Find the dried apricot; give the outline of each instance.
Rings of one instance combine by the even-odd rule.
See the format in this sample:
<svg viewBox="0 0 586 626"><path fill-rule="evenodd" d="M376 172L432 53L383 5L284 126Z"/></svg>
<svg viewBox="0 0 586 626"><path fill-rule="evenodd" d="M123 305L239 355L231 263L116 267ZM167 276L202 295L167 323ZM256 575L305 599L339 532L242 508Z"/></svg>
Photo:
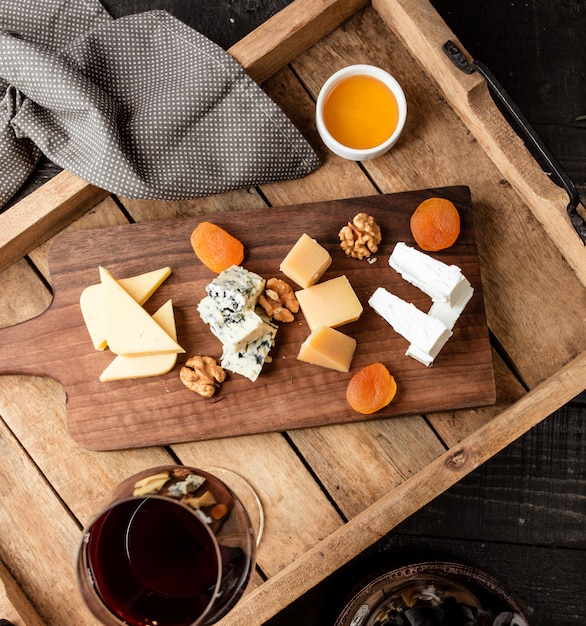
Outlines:
<svg viewBox="0 0 586 626"><path fill-rule="evenodd" d="M397 389L397 383L384 364L380 363L373 363L363 368L352 377L347 386L346 395L347 401L354 410L362 414L372 414L386 406L392 401L395 396Z"/></svg>
<svg viewBox="0 0 586 626"><path fill-rule="evenodd" d="M196 255L204 265L218 274L227 269L233 265L240 265L244 258L244 246L240 241L225 230L219 226L210 222L204 221L199 224L193 231L190 238L191 244Z"/></svg>
<svg viewBox="0 0 586 626"><path fill-rule="evenodd" d="M443 198L433 197L424 201L416 208L411 217L410 224L411 232L416 242L421 249L427 251L438 251L449 247L454 244L460 232L460 217L457 209L452 202Z"/></svg>

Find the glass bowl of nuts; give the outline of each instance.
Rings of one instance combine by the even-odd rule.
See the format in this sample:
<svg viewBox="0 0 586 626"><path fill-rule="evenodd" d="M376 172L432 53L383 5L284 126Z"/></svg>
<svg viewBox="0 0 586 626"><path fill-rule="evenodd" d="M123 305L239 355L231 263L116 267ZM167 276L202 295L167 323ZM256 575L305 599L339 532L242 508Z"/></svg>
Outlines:
<svg viewBox="0 0 586 626"><path fill-rule="evenodd" d="M336 621L334 626L390 626L396 624L416 626L441 626L447 624L451 626L532 626L531 613L519 598L505 589L503 585L492 576L473 567L457 563L435 561L417 563L391 570L376 577L360 589L346 605Z"/></svg>

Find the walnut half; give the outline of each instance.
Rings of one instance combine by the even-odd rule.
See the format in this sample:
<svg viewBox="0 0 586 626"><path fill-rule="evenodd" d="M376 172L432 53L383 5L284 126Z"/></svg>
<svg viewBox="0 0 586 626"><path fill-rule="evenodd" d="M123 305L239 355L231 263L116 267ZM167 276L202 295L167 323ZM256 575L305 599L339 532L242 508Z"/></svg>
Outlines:
<svg viewBox="0 0 586 626"><path fill-rule="evenodd" d="M293 314L299 311L299 304L292 288L287 282L276 278L271 278L266 281L265 290L258 300L258 304L263 308L267 315L277 321L284 322L291 322L295 319Z"/></svg>
<svg viewBox="0 0 586 626"><path fill-rule="evenodd" d="M380 228L372 216L365 213L358 213L347 225L339 231L340 244L346 255L359 259L370 257L371 253L377 252L381 239L381 233Z"/></svg>
<svg viewBox="0 0 586 626"><path fill-rule="evenodd" d="M226 374L222 367L218 366L214 357L204 356L195 356L189 358L180 370L180 379L186 387L204 397L209 397L213 396L217 387L226 379Z"/></svg>

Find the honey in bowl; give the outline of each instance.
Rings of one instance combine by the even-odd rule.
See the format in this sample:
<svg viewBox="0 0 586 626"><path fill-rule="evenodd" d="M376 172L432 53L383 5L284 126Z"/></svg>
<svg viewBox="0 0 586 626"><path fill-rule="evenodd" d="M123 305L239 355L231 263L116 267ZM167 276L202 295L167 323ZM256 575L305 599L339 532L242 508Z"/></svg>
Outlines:
<svg viewBox="0 0 586 626"><path fill-rule="evenodd" d="M316 127L321 138L327 147L335 154L343 158L356 161L363 161L377 158L389 150L398 140L405 125L407 114L407 104L404 92L396 79L382 68L365 64L358 64L342 68L328 78L319 92L316 104Z"/></svg>
<svg viewBox="0 0 586 626"><path fill-rule="evenodd" d="M397 127L399 120L399 108L397 100L391 90L380 79L364 74L354 74L341 79L333 85L325 97L323 105L323 119L326 127L334 139L348 148L360 150L373 148L382 144L389 139Z"/></svg>

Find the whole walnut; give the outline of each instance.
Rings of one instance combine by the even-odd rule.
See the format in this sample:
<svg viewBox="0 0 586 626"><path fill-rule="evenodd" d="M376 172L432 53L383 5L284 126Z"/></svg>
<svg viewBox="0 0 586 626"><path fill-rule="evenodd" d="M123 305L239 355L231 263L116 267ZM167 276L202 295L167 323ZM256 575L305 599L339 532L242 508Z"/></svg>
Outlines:
<svg viewBox="0 0 586 626"><path fill-rule="evenodd" d="M217 388L226 378L226 374L223 368L217 364L213 357L205 356L196 356L188 358L180 370L180 379L186 387L204 397L209 397L213 396Z"/></svg>
<svg viewBox="0 0 586 626"><path fill-rule="evenodd" d="M354 216L353 220L341 229L339 233L340 244L346 255L359 259L368 258L373 253L377 252L380 243L382 238L380 228L373 217L363 212Z"/></svg>

